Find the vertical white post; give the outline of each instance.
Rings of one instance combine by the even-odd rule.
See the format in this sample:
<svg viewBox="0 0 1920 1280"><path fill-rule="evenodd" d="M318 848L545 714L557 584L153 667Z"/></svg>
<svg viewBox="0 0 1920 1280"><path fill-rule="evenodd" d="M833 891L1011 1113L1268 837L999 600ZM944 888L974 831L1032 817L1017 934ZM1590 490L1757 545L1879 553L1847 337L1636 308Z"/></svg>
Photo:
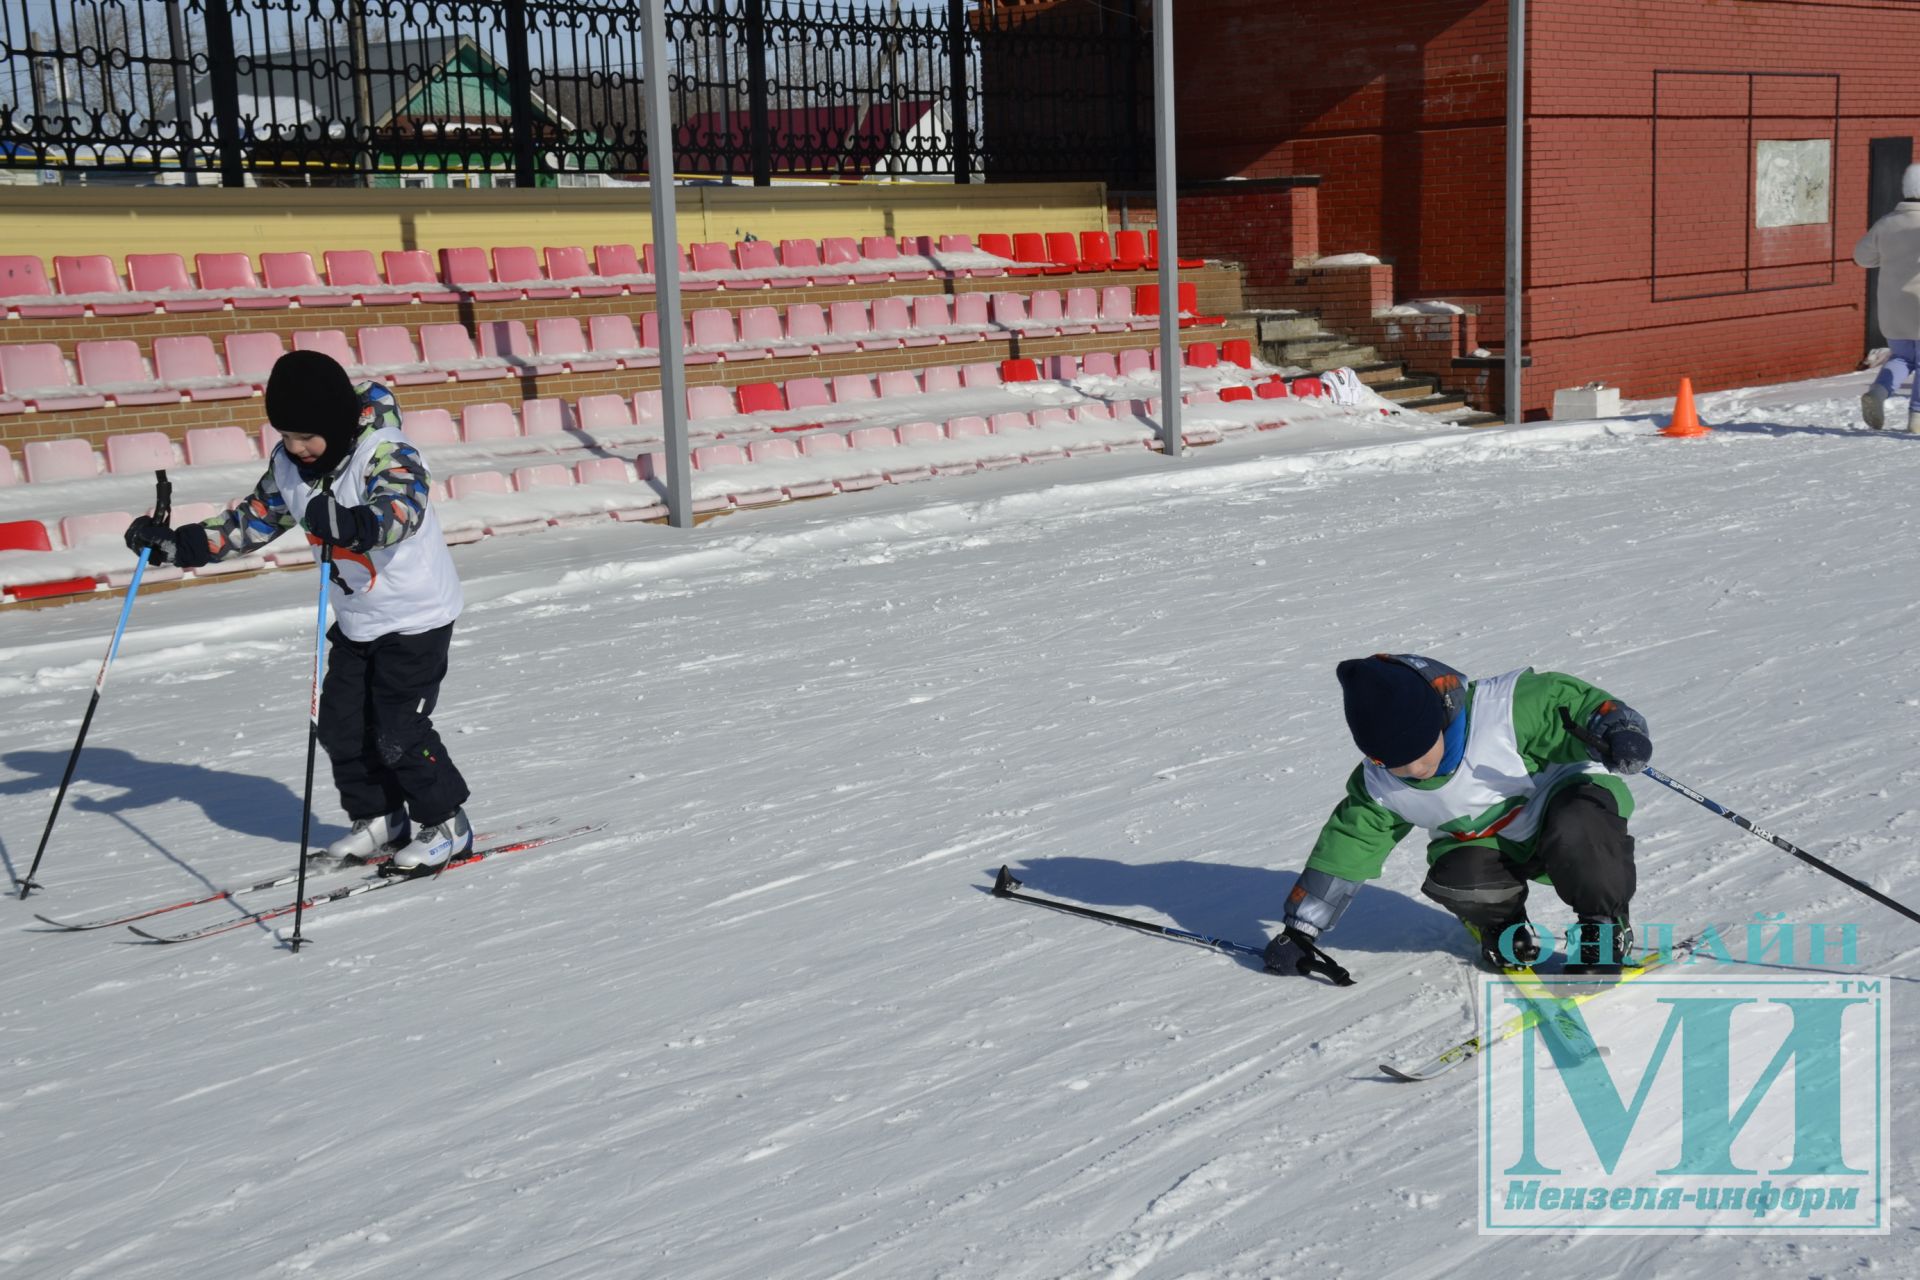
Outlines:
<svg viewBox="0 0 1920 1280"><path fill-rule="evenodd" d="M683 325L679 271L673 125L667 92L669 72L666 50L663 0L640 0L644 53L643 101L649 165L649 190L655 255L655 304L660 338L659 368L665 436L669 519L672 528L689 528L693 525L690 455L686 413Z"/></svg>
<svg viewBox="0 0 1920 1280"><path fill-rule="evenodd" d="M1161 396L1160 429L1167 456L1177 456L1182 452L1181 413L1182 360L1180 343L1176 149L1174 112L1172 0L1156 0L1153 19L1154 95L1154 130L1156 157L1156 197L1159 247Z"/></svg>
<svg viewBox="0 0 1920 1280"><path fill-rule="evenodd" d="M1506 182L1504 396L1507 421L1516 424L1524 420L1523 384L1522 305L1524 233L1524 178L1526 147L1526 50L1525 46L1526 0L1509 0Z"/></svg>

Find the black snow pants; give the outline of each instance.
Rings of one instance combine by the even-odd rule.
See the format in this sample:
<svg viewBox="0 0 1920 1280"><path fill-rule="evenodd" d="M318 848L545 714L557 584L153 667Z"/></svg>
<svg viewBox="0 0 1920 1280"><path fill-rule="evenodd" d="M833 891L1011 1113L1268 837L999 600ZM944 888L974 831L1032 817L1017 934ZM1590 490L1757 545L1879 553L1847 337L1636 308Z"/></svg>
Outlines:
<svg viewBox="0 0 1920 1280"><path fill-rule="evenodd" d="M1441 855L1430 867L1422 892L1467 923L1486 930L1522 918L1531 879L1544 874L1551 878L1551 887L1577 917L1626 921L1636 885L1634 841L1610 791L1587 781L1571 784L1551 801L1535 839L1533 856L1525 862L1510 861L1493 848L1466 844Z"/></svg>
<svg viewBox="0 0 1920 1280"><path fill-rule="evenodd" d="M406 809L416 825L434 825L452 815L470 796L464 779L448 757L430 718L447 669L452 624L414 635L388 634L363 643L347 639L336 625L329 629L330 650L321 695L317 736L330 761L343 808L351 819L370 818Z"/></svg>

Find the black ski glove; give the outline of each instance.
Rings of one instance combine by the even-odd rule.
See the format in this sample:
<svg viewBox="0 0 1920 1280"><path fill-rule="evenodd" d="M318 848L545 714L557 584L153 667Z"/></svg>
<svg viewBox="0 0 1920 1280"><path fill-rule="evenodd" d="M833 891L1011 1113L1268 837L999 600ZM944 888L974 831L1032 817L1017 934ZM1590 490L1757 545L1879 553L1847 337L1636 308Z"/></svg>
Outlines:
<svg viewBox="0 0 1920 1280"><path fill-rule="evenodd" d="M309 533L324 542L358 552L370 551L378 544L379 534L378 520L373 510L365 506L351 507L343 505L323 492L309 501L302 522Z"/></svg>
<svg viewBox="0 0 1920 1280"><path fill-rule="evenodd" d="M148 563L153 566L163 566L176 561L178 553L178 543L173 529L157 517L143 514L134 518L125 531L124 540L129 550L136 554L145 549L149 554Z"/></svg>
<svg viewBox="0 0 1920 1280"><path fill-rule="evenodd" d="M1647 722L1639 713L1622 703L1609 700L1600 705L1589 719L1585 736L1592 757L1615 774L1633 774L1642 771L1650 762L1652 749Z"/></svg>
<svg viewBox="0 0 1920 1280"><path fill-rule="evenodd" d="M1354 985L1349 973L1317 946L1313 938L1302 930L1288 927L1270 941L1264 950L1263 959L1266 970L1271 973L1306 977L1319 972L1338 986Z"/></svg>

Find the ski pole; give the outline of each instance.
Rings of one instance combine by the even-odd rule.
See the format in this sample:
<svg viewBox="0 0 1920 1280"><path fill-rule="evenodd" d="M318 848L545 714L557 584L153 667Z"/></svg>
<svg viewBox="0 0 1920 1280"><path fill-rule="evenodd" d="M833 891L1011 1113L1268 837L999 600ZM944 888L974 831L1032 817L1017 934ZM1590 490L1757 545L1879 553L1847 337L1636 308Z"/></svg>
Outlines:
<svg viewBox="0 0 1920 1280"><path fill-rule="evenodd" d="M309 713L310 728L307 752L300 851L297 871L298 883L293 930L288 943L295 955L304 941L301 929L304 908L318 730L318 715L324 666L324 649L333 547L331 543L322 543L318 560L319 578L316 636Z"/></svg>
<svg viewBox="0 0 1920 1280"><path fill-rule="evenodd" d="M1739 827L1919 924L1919 913L1779 836L1758 827L1752 821L1649 765L1642 768L1641 773ZM1574 736L1597 751L1601 749L1598 741L1575 725L1570 713L1562 706L1560 714Z"/></svg>
<svg viewBox="0 0 1920 1280"><path fill-rule="evenodd" d="M39 868L72 778L107 678L129 619L131 610L151 554L150 549L143 547L139 553L111 641L95 682L92 694L31 866L19 889L19 899L24 900L32 890L42 887L33 879ZM164 470L156 470L156 502L153 514L164 524L170 519L171 487Z"/></svg>
<svg viewBox="0 0 1920 1280"><path fill-rule="evenodd" d="M1043 897L1015 892L1023 883L1012 876L1007 866L1003 865L991 890L993 896L1028 902L1060 911L1214 948L1226 952L1264 958L1264 948L1225 939L1214 938L1191 932ZM1313 947L1314 968L1325 974L1338 985L1354 985L1351 976L1322 951Z"/></svg>

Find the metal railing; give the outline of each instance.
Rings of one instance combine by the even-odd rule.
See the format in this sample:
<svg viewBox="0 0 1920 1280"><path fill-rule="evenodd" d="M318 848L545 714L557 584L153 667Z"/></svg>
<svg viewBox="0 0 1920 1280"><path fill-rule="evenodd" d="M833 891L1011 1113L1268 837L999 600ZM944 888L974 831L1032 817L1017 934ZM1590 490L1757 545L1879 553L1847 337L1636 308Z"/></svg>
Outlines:
<svg viewBox="0 0 1920 1280"><path fill-rule="evenodd" d="M588 175L645 176L653 166L639 102L643 71L637 7L621 0L0 0L0 169L46 171L93 180L345 185L455 180L475 185L547 185ZM668 0L666 14L676 173L765 184L779 177L983 179L1093 178L1136 184L1151 163L1147 25L1115 3L1077 0L1048 11L976 9L959 0L904 11L896 0L817 4L786 0Z"/></svg>

